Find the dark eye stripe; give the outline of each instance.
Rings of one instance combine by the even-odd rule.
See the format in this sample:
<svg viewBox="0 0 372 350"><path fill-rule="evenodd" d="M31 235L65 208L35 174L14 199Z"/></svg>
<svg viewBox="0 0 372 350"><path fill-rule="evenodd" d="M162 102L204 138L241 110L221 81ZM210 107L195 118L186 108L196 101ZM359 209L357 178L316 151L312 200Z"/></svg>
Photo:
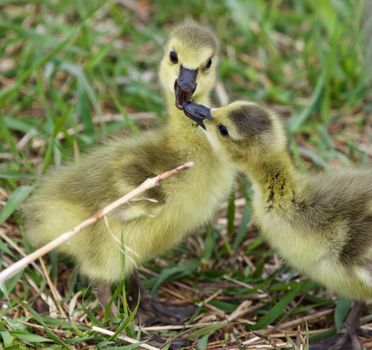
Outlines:
<svg viewBox="0 0 372 350"><path fill-rule="evenodd" d="M229 134L228 130L224 125L220 124L218 126L220 134L223 136L228 136Z"/></svg>
<svg viewBox="0 0 372 350"><path fill-rule="evenodd" d="M170 57L171 62L175 64L178 63L178 56L176 52L175 51L171 51L169 54L169 59Z"/></svg>

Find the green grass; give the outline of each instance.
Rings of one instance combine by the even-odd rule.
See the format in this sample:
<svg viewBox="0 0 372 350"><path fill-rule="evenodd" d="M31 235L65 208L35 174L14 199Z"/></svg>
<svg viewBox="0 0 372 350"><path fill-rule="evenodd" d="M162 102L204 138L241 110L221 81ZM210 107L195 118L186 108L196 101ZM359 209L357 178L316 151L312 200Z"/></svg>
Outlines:
<svg viewBox="0 0 372 350"><path fill-rule="evenodd" d="M5 1L0 2L0 206L1 241L0 246L2 269L23 256L16 246L26 252L33 251L23 238L23 224L18 208L30 192L38 176L51 166L57 166L80 154L112 133L135 134L163 119L164 102L159 90L157 70L167 32L172 25L187 16L214 27L221 40L220 80L230 99L249 99L270 105L286 117L291 151L298 166L304 170L323 168L327 164L370 164L368 121L372 112L371 76L372 27L363 1L341 0L271 0L181 1L139 1L140 13L126 8L121 1ZM52 282L48 282L39 261L8 281L2 291L4 297L0 314L0 349L60 349L67 348L130 349L127 343L114 336L101 335L91 329L94 325L119 333L123 331L132 338L157 334L170 342L176 339L189 339L195 349L232 349L257 336L261 338L244 347L250 349L259 344L277 344L283 348L291 348L287 335L297 344L307 342L297 335L297 325L306 334L306 324L289 322L314 313L319 314L307 322L310 332L332 331L334 302L324 290L307 281L280 263L258 234L251 217L252 207L234 199L251 196L245 179L239 179L236 194L219 214L219 220L184 242L172 252L147 264L141 272L147 287L160 297L173 302L191 302L201 307L187 329L137 330L130 311L123 300L124 285L118 287L116 295L124 304L122 317L114 319L104 316L96 302L88 282L79 276L73 265L56 252L43 259ZM348 307L347 300L338 302L336 317L338 326ZM228 317L244 304L249 310L228 323ZM55 302L50 286L56 285L63 299ZM214 94L215 103L220 105L220 95ZM63 316L57 305L63 308L67 318Z"/></svg>

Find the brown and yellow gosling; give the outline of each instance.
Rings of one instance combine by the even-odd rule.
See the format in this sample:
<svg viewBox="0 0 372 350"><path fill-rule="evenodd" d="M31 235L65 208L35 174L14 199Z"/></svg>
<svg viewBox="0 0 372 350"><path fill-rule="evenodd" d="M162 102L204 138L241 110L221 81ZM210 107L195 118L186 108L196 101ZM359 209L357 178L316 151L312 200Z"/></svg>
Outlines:
<svg viewBox="0 0 372 350"><path fill-rule="evenodd" d="M206 107L191 103L185 103L185 113L206 126L208 139L213 148L225 162L226 166L242 172L251 180L254 192L253 204L256 220L260 227L265 238L284 259L290 265L339 295L353 299L355 302L340 334L322 345L313 345L312 349L325 349L330 350L341 349L348 341L352 343L353 350L360 349L357 334L363 302L372 299L372 170L335 168L313 175L305 175L295 169L288 153L285 133L280 120L273 112L254 103L238 101L223 107L210 110Z"/></svg>

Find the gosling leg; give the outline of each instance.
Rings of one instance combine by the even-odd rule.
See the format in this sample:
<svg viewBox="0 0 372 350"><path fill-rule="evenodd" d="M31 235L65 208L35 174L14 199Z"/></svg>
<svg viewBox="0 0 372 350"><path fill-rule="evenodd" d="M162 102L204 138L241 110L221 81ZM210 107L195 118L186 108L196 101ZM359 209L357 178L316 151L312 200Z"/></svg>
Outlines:
<svg viewBox="0 0 372 350"><path fill-rule="evenodd" d="M110 288L110 286L105 283L101 282L94 282L92 285L93 292L94 292L100 304L105 311L107 309L106 308L112 298L112 294ZM116 316L118 315L118 311L115 304L113 302L111 305L111 314L112 316Z"/></svg>
<svg viewBox="0 0 372 350"><path fill-rule="evenodd" d="M137 293L132 300L137 301L137 297L139 292L141 298L140 303L139 310L145 317L146 323L154 323L158 322L167 323L167 324L172 323L177 324L182 322L194 313L197 308L191 305L185 306L166 305L160 302L151 296L148 290L145 289L139 277L138 272L134 272L131 278L134 293Z"/></svg>
<svg viewBox="0 0 372 350"><path fill-rule="evenodd" d="M342 329L336 335L331 338L319 343L310 346L310 350L341 350L345 349L356 350L360 350L361 348L357 335L360 324L360 319L365 305L364 302L356 301L354 304L345 321Z"/></svg>

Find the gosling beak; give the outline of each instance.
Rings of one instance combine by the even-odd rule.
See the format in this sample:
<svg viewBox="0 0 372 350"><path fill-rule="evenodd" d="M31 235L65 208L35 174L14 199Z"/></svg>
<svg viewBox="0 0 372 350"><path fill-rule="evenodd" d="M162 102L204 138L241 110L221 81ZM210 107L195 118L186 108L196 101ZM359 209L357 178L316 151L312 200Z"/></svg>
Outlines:
<svg viewBox="0 0 372 350"><path fill-rule="evenodd" d="M193 70L185 68L181 66L180 73L176 81L174 86L176 99L176 107L182 110L183 103L191 100L192 95L195 90L197 85L196 82L197 70Z"/></svg>
<svg viewBox="0 0 372 350"><path fill-rule="evenodd" d="M206 129L206 128L203 122L206 119L212 119L211 110L207 107L203 105L197 104L193 102L189 102L187 101L182 104L184 105L183 106L184 114L195 122L204 129Z"/></svg>

